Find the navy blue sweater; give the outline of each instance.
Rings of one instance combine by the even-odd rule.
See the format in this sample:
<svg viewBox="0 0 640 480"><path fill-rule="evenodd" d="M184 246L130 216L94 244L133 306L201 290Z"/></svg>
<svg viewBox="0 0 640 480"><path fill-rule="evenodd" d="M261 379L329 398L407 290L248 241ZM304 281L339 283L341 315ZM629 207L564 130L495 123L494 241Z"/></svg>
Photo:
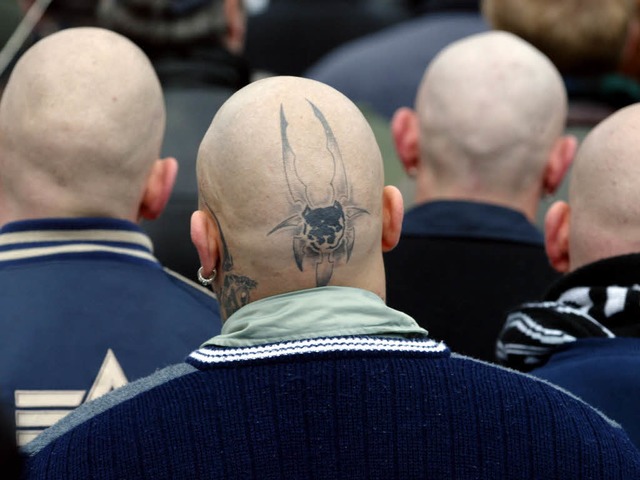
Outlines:
<svg viewBox="0 0 640 480"><path fill-rule="evenodd" d="M205 347L193 353L185 364L174 366L85 404L27 446L29 478L66 479L206 478L217 479L419 479L640 479L640 457L622 430L583 402L542 381L465 357L453 356L444 345L428 340L406 340L366 337L338 337L238 348Z"/></svg>

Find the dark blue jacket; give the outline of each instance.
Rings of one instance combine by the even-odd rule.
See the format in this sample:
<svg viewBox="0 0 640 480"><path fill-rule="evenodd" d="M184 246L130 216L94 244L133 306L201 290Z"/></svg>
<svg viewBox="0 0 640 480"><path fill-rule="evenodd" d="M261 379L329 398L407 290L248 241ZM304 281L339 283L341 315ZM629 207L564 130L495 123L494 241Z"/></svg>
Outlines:
<svg viewBox="0 0 640 480"><path fill-rule="evenodd" d="M55 219L23 221L5 225L0 231L0 359L0 400L12 410L15 406L19 439L22 444L82 403L134 379L181 360L204 341L218 333L221 326L217 302L213 296L197 285L164 270L151 253L151 242L136 225L125 221L109 219Z"/></svg>
<svg viewBox="0 0 640 480"><path fill-rule="evenodd" d="M550 381L572 392L620 423L627 432L636 445L640 447L640 407L637 402L640 397L640 338L590 338L580 339L564 347L559 351L553 354L545 365L533 371L533 375Z"/></svg>

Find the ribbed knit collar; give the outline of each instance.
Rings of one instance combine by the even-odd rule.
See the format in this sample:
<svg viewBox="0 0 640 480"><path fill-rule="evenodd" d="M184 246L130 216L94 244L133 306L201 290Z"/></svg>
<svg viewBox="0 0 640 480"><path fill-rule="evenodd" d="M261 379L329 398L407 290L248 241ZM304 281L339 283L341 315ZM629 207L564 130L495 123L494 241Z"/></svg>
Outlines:
<svg viewBox="0 0 640 480"><path fill-rule="evenodd" d="M153 256L151 239L135 224L125 220L106 218L47 218L12 222L4 225L0 230L0 263L7 262L29 261L35 259L60 255L71 256L95 254L125 257L159 266L157 259Z"/></svg>
<svg viewBox="0 0 640 480"><path fill-rule="evenodd" d="M313 338L362 335L394 336L416 338L427 338L427 331L422 328L409 316L386 306L383 300L371 292L349 287L322 287L274 296L253 302L243 307L227 319L222 328L221 334L207 341L204 345L231 347L252 346L287 341Z"/></svg>

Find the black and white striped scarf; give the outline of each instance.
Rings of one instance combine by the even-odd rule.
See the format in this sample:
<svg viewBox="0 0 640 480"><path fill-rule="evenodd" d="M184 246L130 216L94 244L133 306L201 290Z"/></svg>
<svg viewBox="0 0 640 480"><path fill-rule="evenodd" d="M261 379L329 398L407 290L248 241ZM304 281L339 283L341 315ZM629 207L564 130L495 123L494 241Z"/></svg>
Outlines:
<svg viewBox="0 0 640 480"><path fill-rule="evenodd" d="M496 354L498 360L509 367L524 371L529 371L545 363L553 352L579 339L591 337L612 338L617 336L640 337L640 283L629 286L584 287L580 286L567 289L559 295L555 301L545 301L537 303L527 303L510 313L497 341Z"/></svg>

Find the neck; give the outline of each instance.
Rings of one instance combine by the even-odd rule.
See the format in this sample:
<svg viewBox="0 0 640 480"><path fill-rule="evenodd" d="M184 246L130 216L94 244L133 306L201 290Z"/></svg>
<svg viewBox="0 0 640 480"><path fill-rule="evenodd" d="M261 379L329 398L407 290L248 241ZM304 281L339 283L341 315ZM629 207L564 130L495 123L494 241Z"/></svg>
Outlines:
<svg viewBox="0 0 640 480"><path fill-rule="evenodd" d="M286 284L278 284L274 275L273 270L262 276L256 274L242 275L230 271L224 274L217 286L216 291L221 307L223 321L244 306L255 301L282 294L319 287L316 278L316 271L317 265L313 263L304 264L302 271L291 269L278 272L277 278L287 278ZM352 257L348 264L335 262L333 274L327 286L350 287L368 291L386 301L384 268L381 253L379 261L357 264Z"/></svg>
<svg viewBox="0 0 640 480"><path fill-rule="evenodd" d="M542 192L531 189L513 194L487 189L482 186L452 185L447 186L437 183L425 175L417 177L415 203L420 204L438 200L463 200L498 205L518 211L525 215L530 222L535 223Z"/></svg>

